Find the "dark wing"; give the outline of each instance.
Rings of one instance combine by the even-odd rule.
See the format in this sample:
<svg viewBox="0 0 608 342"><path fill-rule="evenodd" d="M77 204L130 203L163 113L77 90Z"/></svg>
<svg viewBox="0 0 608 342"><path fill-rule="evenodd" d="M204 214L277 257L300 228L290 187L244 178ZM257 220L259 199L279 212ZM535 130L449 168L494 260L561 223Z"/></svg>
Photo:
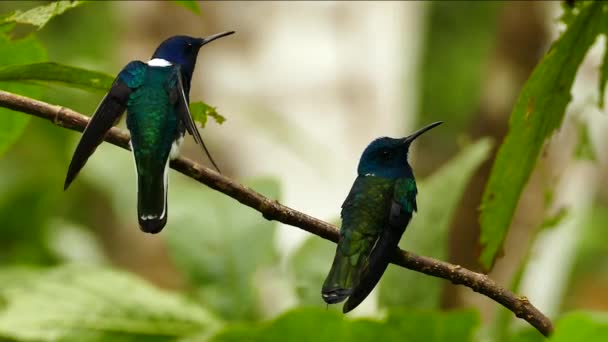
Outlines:
<svg viewBox="0 0 608 342"><path fill-rule="evenodd" d="M64 190L68 188L79 172L84 166L88 159L103 140L108 130L118 121L125 110L129 96L133 91L132 87L138 83L137 78L143 78L141 74L146 66L143 62L136 61L128 64L121 72L115 80L110 90L102 100L85 129L73 155L66 177L64 185Z"/></svg>
<svg viewBox="0 0 608 342"><path fill-rule="evenodd" d="M343 312L347 312L358 306L371 292L380 280L398 247L399 242L404 232L412 217L413 211L417 211L416 204L416 198L417 191L414 179L401 179L396 182L393 197L388 214L386 226L377 240L368 258L359 283L355 288L345 304L343 308Z"/></svg>
<svg viewBox="0 0 608 342"><path fill-rule="evenodd" d="M195 142L201 146L211 162L218 172L221 173L218 167L207 148L198 130L189 110L189 104L184 89L180 70L176 67L177 86L173 88L176 93L172 94L171 98L177 100L176 106L178 113L182 120L189 134L193 136Z"/></svg>
<svg viewBox="0 0 608 342"><path fill-rule="evenodd" d="M350 296L359 283L365 266L368 262L368 258L376 242L384 229L389 205L393 195L394 180L371 176L359 176L355 181L348 196L342 205L340 237L332 266L322 288L322 294L325 301L329 303L337 303Z"/></svg>

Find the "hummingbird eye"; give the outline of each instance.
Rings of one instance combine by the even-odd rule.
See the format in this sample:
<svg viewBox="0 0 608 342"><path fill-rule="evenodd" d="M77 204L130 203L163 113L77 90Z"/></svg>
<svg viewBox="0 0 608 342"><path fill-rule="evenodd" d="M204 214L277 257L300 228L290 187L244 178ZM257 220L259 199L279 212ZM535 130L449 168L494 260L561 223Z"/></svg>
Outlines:
<svg viewBox="0 0 608 342"><path fill-rule="evenodd" d="M390 152L389 150L383 150L381 153L381 155L383 159L387 159L389 158L391 153Z"/></svg>

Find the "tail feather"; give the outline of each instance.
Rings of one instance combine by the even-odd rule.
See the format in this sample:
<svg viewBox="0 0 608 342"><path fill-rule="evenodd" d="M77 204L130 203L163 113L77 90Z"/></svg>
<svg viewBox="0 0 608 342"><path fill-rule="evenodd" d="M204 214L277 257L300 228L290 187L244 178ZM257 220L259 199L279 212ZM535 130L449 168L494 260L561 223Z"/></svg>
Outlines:
<svg viewBox="0 0 608 342"><path fill-rule="evenodd" d="M138 216L140 228L143 232L154 234L158 233L165 227L167 220L167 190L168 186L167 171L167 166L160 175L154 172L141 174L138 174Z"/></svg>
<svg viewBox="0 0 608 342"><path fill-rule="evenodd" d="M363 271L359 282L353 290L347 301L343 307L343 313L347 313L357 307L373 290L383 275L387 268L393 255L397 249L399 241L405 229L405 226L401 227L394 227L390 229L385 229L370 254L366 266Z"/></svg>
<svg viewBox="0 0 608 342"><path fill-rule="evenodd" d="M326 303L331 304L340 303L350 296L353 290L353 286L357 281L359 273L359 267L355 267L351 264L349 256L346 256L341 253L338 246L331 269L322 287L322 297Z"/></svg>
<svg viewBox="0 0 608 342"><path fill-rule="evenodd" d="M343 307L343 313L347 313L357 307L371 292L375 287L381 278L388 266L391 257L395 249L388 246L377 246L381 248L374 250L378 252L370 254L370 257L368 267L366 267L359 283L353 290L347 301ZM369 267L372 263L376 266Z"/></svg>

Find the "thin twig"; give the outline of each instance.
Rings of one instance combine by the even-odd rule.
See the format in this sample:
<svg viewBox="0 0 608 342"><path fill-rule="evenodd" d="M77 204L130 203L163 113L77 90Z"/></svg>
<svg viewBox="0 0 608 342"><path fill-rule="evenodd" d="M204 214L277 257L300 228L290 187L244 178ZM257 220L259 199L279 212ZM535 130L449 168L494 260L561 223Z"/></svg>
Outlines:
<svg viewBox="0 0 608 342"><path fill-rule="evenodd" d="M455 284L463 285L496 301L511 311L518 317L527 321L545 336L549 336L553 330L552 321L530 303L526 297L518 296L494 281L487 276L453 264L405 251L400 250L395 253L393 263L408 269L448 280ZM171 162L171 167L179 172L235 199L241 203L258 211L268 220L274 220L299 228L333 242L337 242L339 234L338 228L333 225L283 205L277 201L267 198L247 187L208 168L183 157L179 157ZM49 120L59 126L78 131L83 131L88 122L89 118L70 109L45 103L40 101L6 92L0 90L0 106ZM106 141L129 150L129 133L113 127L105 137Z"/></svg>

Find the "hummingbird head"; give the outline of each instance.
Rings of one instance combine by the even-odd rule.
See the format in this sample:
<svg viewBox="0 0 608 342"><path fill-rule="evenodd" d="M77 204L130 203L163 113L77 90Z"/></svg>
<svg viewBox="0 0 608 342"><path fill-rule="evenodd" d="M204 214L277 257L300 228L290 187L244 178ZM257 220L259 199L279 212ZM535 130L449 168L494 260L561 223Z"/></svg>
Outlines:
<svg viewBox="0 0 608 342"><path fill-rule="evenodd" d="M361 157L358 168L358 174L362 176L371 175L388 178L399 178L413 175L407 160L409 148L412 142L418 137L427 131L441 124L443 122L435 122L423 128L404 138L397 138L383 137L376 139L369 144L364 151Z"/></svg>
<svg viewBox="0 0 608 342"><path fill-rule="evenodd" d="M152 57L154 59L163 59L172 64L177 64L181 66L182 71L182 75L189 88L190 81L196 62L199 50L204 45L212 41L235 33L234 31L228 31L201 38L180 35L171 37L162 42L155 51Z"/></svg>

